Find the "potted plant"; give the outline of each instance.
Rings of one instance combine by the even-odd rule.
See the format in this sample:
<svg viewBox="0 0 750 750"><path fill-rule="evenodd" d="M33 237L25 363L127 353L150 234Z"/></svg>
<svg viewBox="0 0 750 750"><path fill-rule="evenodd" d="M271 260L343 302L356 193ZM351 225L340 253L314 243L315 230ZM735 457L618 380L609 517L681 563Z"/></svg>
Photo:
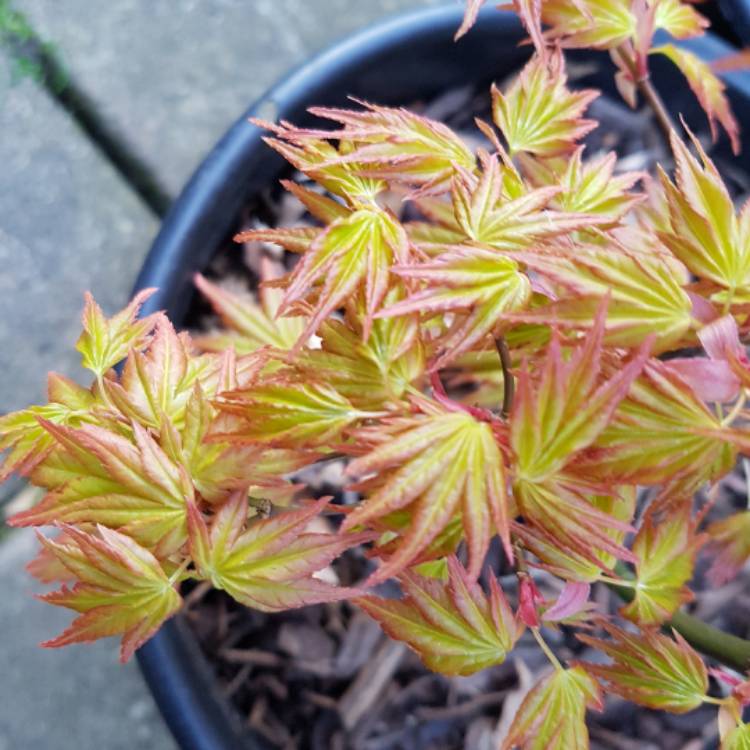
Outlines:
<svg viewBox="0 0 750 750"><path fill-rule="evenodd" d="M445 42L460 20L454 10L421 14L356 38L287 81L253 111L255 127L239 123L207 160L167 219L138 284L141 289L127 308L110 319L88 298L78 349L95 380L89 389L52 374L49 403L0 420L6 472L21 471L49 492L39 505L14 518L15 525L57 525L59 536L45 536L33 570L41 580L63 584L44 598L79 615L51 647L120 633L123 659L143 645L145 672L183 748L238 747L242 741L189 641L171 619L182 605L181 585L203 580L256 610L275 612L318 602L352 601L439 673L465 676L504 662L521 638L535 640L551 667L529 692L504 737L504 748L588 748L585 712L601 708L605 690L651 708L680 713L716 703L723 748L742 748L750 741L750 725L743 723L750 645L682 612L701 547L711 550L711 580L724 583L750 558L747 511L708 521L720 483L750 446L745 407L750 367L742 345L748 326L747 210L736 212L721 175L687 125L676 126L670 109L696 123L697 105L685 96L660 99L659 89L681 69L706 112L714 134L727 133L711 156L718 161L740 146L740 133L722 84L705 61L727 51L718 41L700 38L705 24L692 6L673 0L633 3L552 0L543 4L516 2L521 17L493 12L451 49ZM244 303L200 278L198 284L235 329L231 346L196 348L172 327L186 315L193 272L203 270L245 203L280 174L282 161L259 141L265 132L270 146L299 170L299 180L284 184L314 219L301 227L252 227L240 240L284 247L288 274L264 273L263 305ZM676 173L615 172L614 154L587 159L580 142L597 124L584 114L597 92L568 86L566 64L592 61L592 49L610 51L615 68L600 65L587 80L628 99L648 101L676 162ZM518 69L522 72L491 93L491 123L478 123L485 142L474 151L445 125L402 110L362 102L335 108L346 93L403 105L467 80L490 79ZM358 496L337 506L300 490L300 471L341 460ZM320 575L340 554L361 546L372 561L365 579L346 586ZM581 662L550 646L550 633L572 634L598 657ZM730 94L741 118L748 110L750 86L735 77ZM621 607L598 607L593 593L601 586L613 587L626 601ZM504 586L484 564L493 538L498 538ZM469 2L461 33L469 32L482 2ZM687 47L653 37L657 29L692 41ZM396 581L400 596L377 587Z"/></svg>

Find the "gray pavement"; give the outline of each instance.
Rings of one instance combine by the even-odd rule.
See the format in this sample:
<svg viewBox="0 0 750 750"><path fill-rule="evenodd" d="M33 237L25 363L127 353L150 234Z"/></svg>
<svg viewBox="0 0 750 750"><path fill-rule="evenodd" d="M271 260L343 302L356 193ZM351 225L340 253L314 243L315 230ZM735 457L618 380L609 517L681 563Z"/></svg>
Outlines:
<svg viewBox="0 0 750 750"><path fill-rule="evenodd" d="M107 123L174 195L214 142L247 105L290 68L335 39L395 11L440 4L438 0L84 0L11 0L11 4L26 13L39 35L54 44L73 81L87 94ZM44 374L50 369L79 375L74 349L83 291L90 288L109 313L122 306L157 228L157 221L126 182L64 112L31 80L12 85L0 53L0 412L20 408L43 397ZM174 750L174 745L134 664L119 667L115 642L43 652L35 644L63 629L71 615L32 599L36 586L21 568L33 556L34 536L24 531L0 536L0 628L4 641L0 654L0 750Z"/></svg>

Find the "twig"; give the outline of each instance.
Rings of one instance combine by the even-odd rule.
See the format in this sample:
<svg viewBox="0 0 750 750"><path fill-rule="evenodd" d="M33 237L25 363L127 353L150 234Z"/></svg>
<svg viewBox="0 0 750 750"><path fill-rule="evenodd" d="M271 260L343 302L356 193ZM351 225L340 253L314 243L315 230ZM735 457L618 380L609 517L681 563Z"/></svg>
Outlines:
<svg viewBox="0 0 750 750"><path fill-rule="evenodd" d="M499 336L494 339L499 356L503 374L503 402L501 414L503 418L507 419L512 408L515 392L515 380L511 370L511 358L507 343L503 336Z"/></svg>
<svg viewBox="0 0 750 750"><path fill-rule="evenodd" d="M647 72L643 76L632 54L622 45L617 51L627 66L639 91L651 108L666 140L667 147L671 149L671 140L672 134L677 132L675 125L661 97L652 84Z"/></svg>

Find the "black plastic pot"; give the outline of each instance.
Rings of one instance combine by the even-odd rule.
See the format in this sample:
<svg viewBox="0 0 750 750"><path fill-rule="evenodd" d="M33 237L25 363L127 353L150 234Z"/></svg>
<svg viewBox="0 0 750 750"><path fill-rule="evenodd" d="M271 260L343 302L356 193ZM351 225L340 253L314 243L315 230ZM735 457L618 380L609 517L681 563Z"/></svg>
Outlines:
<svg viewBox="0 0 750 750"><path fill-rule="evenodd" d="M407 104L428 98L451 87L503 78L523 64L530 50L516 46L523 34L516 16L489 9L481 14L477 27L456 45L451 40L461 18L461 8L455 4L448 8L428 10L396 18L364 31L335 46L298 69L247 111L209 154L169 212L136 283L136 288L157 287L159 291L147 302L147 312L163 308L179 326L193 297L192 274L204 268L235 226L242 206L277 178L284 165L281 159L261 142L261 131L247 122L248 115L306 123L312 119L304 110L311 105L343 104L348 94L385 104ZM209 667L184 622L177 618L169 622L138 654L140 666L163 714L182 750L259 750L265 746L261 740L247 735L220 694ZM668 94L670 107L705 129L705 121L682 79L667 65L659 65L655 71L656 85ZM736 74L729 77L733 103L740 122L750 123L750 76ZM732 49L716 38L706 37L688 45L708 60L728 54ZM582 83L612 90L612 72L605 68ZM740 163L750 173L750 147ZM583 59L592 55L584 52L573 55ZM729 153L725 143L720 147L726 157Z"/></svg>

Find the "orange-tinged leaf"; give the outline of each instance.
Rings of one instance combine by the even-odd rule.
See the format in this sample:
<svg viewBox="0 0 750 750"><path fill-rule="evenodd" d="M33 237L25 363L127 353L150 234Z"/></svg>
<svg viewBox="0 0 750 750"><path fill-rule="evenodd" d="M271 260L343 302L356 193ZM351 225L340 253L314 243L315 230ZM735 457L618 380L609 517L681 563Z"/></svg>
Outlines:
<svg viewBox="0 0 750 750"><path fill-rule="evenodd" d="M596 121L583 119L583 114L590 103L598 96L598 92L593 90L572 91L566 87L567 80L562 54L557 52L547 62L535 55L503 95L495 86L492 91L493 105L493 120L505 137L511 156L523 152L546 156L570 152L577 146L576 142L596 126Z"/></svg>
<svg viewBox="0 0 750 750"><path fill-rule="evenodd" d="M713 523L707 528L707 533L711 541L708 550L713 557L712 565L708 572L708 576L714 586L720 586L735 577L750 558L750 511L743 511Z"/></svg>
<svg viewBox="0 0 750 750"><path fill-rule="evenodd" d="M54 438L59 450L35 470L32 478L35 484L50 490L39 505L10 519L10 524L18 526L34 526L60 522L80 524L98 524L119 529L161 556L172 552L184 543L186 532L185 521L186 501L192 497L193 487L184 468L168 457L149 433L136 423L132 424L134 441L101 427L87 424L75 429L43 421L43 426Z"/></svg>
<svg viewBox="0 0 750 750"><path fill-rule="evenodd" d="M379 317L402 316L421 312L429 315L448 312L460 313L453 325L441 341L442 353L432 365L432 369L439 369L458 356L484 341L500 323L504 312L523 308L532 291L529 279L520 271L516 262L496 253L481 253L467 247L440 256L431 262L408 266L400 266L393 269L402 277L426 282L428 286L380 312Z"/></svg>
<svg viewBox="0 0 750 750"><path fill-rule="evenodd" d="M701 158L701 163L692 155L680 139L673 135L672 146L676 164L676 185L662 171L661 178L667 199L669 212L669 230L661 233L662 240L693 274L716 284L723 293L714 296L717 301L731 301L736 290L746 289L750 283L750 210L745 209L738 219L730 194L718 171L695 138L693 142Z"/></svg>
<svg viewBox="0 0 750 750"><path fill-rule="evenodd" d="M50 402L44 405L34 406L4 415L0 419L0 451L8 451L0 468L0 481L4 481L10 474L16 472L22 475L27 475L41 462L45 459L54 446L54 438L43 427L40 420L45 420L51 423L70 426L78 426L85 421L93 421L92 410L96 403L96 399L89 390L83 388L61 375L50 373L48 377L48 389Z"/></svg>
<svg viewBox="0 0 750 750"><path fill-rule="evenodd" d="M125 358L130 350L142 348L147 342L149 335L156 321L156 316L151 316L138 320L137 315L143 303L154 293L155 289L146 289L137 294L127 307L109 319L105 318L101 309L90 294L86 292L83 319L83 331L76 344L76 349L81 353L83 366L92 371L100 378L105 372Z"/></svg>
<svg viewBox="0 0 750 750"><path fill-rule="evenodd" d="M658 625L668 620L682 604L692 599L692 594L685 584L692 576L696 556L706 537L695 533L695 524L690 516L690 508L686 503L680 508L655 523L652 513L647 515L632 545L632 550L637 558L633 601L621 609L622 614L642 626Z"/></svg>
<svg viewBox="0 0 750 750"><path fill-rule="evenodd" d="M251 294L238 294L211 282L198 273L194 278L196 286L209 301L220 318L224 327L230 330L200 336L195 339L195 343L204 350L221 352L231 345L239 355L248 354L264 346L270 346L283 350L290 350L299 339L306 323L302 317L276 317L283 297L283 291L269 286L261 286L258 302Z"/></svg>
<svg viewBox="0 0 750 750"><path fill-rule="evenodd" d="M247 525L248 505L246 492L237 491L221 506L209 526L196 506L190 503L188 518L191 554L200 575L210 580L215 587L224 590L239 602L262 611L274 612L320 602L344 599L357 593L350 589L330 585L314 576L345 550L372 538L370 534L340 534L314 533L306 530L312 519L326 507L329 499L325 498L300 510L286 511L266 519L256 520Z"/></svg>
<svg viewBox="0 0 750 750"><path fill-rule="evenodd" d="M351 152L339 157L339 163L356 164L364 173L420 187L424 190L439 190L446 187L456 168L474 169L475 163L474 155L465 143L446 125L401 108L391 108L363 102L356 102L364 108L360 111L317 107L310 110L315 115L336 121L344 127L340 130L324 134L330 138L338 138L356 143Z"/></svg>
<svg viewBox="0 0 750 750"><path fill-rule="evenodd" d="M708 689L708 674L702 659L679 634L675 633L673 639L654 630L644 630L637 634L627 632L610 624L601 623L611 639L605 640L585 635L577 635L580 640L611 657L615 662L610 665L584 665L592 674L605 681L609 689L626 699L651 708L676 713L685 713L701 705Z"/></svg>
<svg viewBox="0 0 750 750"><path fill-rule="evenodd" d="M541 160L521 154L524 171L538 187L559 186L563 190L552 198L550 205L563 212L607 217L614 225L635 205L644 199L644 194L627 192L645 175L637 172L628 172L615 175L616 154L612 152L584 161L582 146L569 158L556 165L553 160Z"/></svg>
<svg viewBox="0 0 750 750"><path fill-rule="evenodd" d="M335 309L342 306L359 291L364 295L366 316L362 334L365 341L369 335L374 314L378 311L388 290L391 265L407 262L409 255L408 239L400 223L381 209L360 209L346 218L335 221L315 241L288 277L285 295L278 313L283 315L295 301L306 298L314 284L320 285L320 290L310 318L298 339L296 348L301 347Z"/></svg>
<svg viewBox="0 0 750 750"><path fill-rule="evenodd" d="M687 79L689 85L708 117L713 139L718 139L717 122L721 124L729 137L735 154L739 153L741 147L739 137L739 126L732 112L730 104L725 92L726 86L706 62L692 52L672 44L666 44L652 49L651 54L663 54L676 65Z"/></svg>
<svg viewBox="0 0 750 750"><path fill-rule="evenodd" d="M100 525L90 534L71 526L63 526L64 535L62 540L51 540L38 535L46 551L68 569L77 580L71 589L64 585L62 589L40 597L46 602L71 609L80 613L70 627L59 636L41 645L48 647L58 647L79 642L89 642L107 636L122 635L121 661L126 662L137 649L156 632L162 623L177 612L181 604L180 596L155 557L131 538Z"/></svg>
<svg viewBox="0 0 750 750"><path fill-rule="evenodd" d="M223 393L215 403L218 408L232 418L227 428L219 419L212 433L212 439L217 440L241 441L292 448L306 448L329 445L339 439L344 429L370 414L354 407L348 400L329 385L288 380L278 377L241 390Z"/></svg>
<svg viewBox="0 0 750 750"><path fill-rule="evenodd" d="M332 318L326 321L319 331L321 342L320 349L303 349L295 362L295 369L308 374L308 378L323 380L333 386L337 392L349 400L356 408L368 410L381 410L401 403L409 386L418 382L425 372L425 352L417 315L405 315L398 317L375 317L368 341L362 341L361 322L364 317L359 311L350 311L343 322ZM396 304L404 297L400 288L392 288L383 302Z"/></svg>
<svg viewBox="0 0 750 750"><path fill-rule="evenodd" d="M629 2L621 0L544 0L542 4L542 21L551 28L545 33L553 40L560 40L563 45L569 47L612 49L635 37L637 30L638 20Z"/></svg>
<svg viewBox="0 0 750 750"><path fill-rule="evenodd" d="M721 476L733 466L736 453L733 443L740 438L731 429L722 427L721 422L696 396L687 383L664 363L651 359L631 388L630 393L620 404L612 421L598 437L590 453L580 459L579 470L584 474L606 481L654 485L678 480L685 491L694 490L704 482Z"/></svg>
<svg viewBox="0 0 750 750"><path fill-rule="evenodd" d="M580 665L567 669L556 669L537 684L526 697L517 712L501 750L516 748L524 750L587 750L589 746L588 731L585 722L586 708L601 710L603 706L601 690L596 680Z"/></svg>
<svg viewBox="0 0 750 750"><path fill-rule="evenodd" d="M603 299L609 299L606 323L606 343L611 346L637 347L650 336L656 337L653 346L654 354L673 349L682 340L693 324L693 304L683 285L687 285L688 276L672 258L652 249L637 251L616 245L609 247L577 245L568 248L543 249L535 252L513 253L512 257L528 266L554 285L558 284L562 289L559 300L530 311L512 315L515 319L530 322L555 320L558 324L584 330L591 328Z"/></svg>
<svg viewBox="0 0 750 750"><path fill-rule="evenodd" d="M408 506L412 512L410 528L403 535L396 550L373 576L372 580L383 580L405 568L426 548L457 514L461 516L469 550L469 571L474 578L479 574L491 537L499 533L511 559L509 536L505 470L502 455L491 425L464 411L449 411L432 406L431 413L402 418L386 441L350 464L346 473L357 476L377 473L378 485L362 504L346 517L343 528L350 528L371 521Z"/></svg>
<svg viewBox="0 0 750 750"><path fill-rule="evenodd" d="M486 595L455 557L448 558L448 583L407 573L400 579L404 595L402 600L388 600L372 596L357 599L356 604L377 620L389 636L405 643L417 653L429 669L448 675L469 675L488 667L502 663L522 633L523 627L516 619L495 577L489 574L490 594Z"/></svg>
<svg viewBox="0 0 750 750"><path fill-rule="evenodd" d="M656 6L654 19L656 28L664 30L677 39L689 38L701 35L709 25L709 21L700 14L687 2L680 0L650 0Z"/></svg>

